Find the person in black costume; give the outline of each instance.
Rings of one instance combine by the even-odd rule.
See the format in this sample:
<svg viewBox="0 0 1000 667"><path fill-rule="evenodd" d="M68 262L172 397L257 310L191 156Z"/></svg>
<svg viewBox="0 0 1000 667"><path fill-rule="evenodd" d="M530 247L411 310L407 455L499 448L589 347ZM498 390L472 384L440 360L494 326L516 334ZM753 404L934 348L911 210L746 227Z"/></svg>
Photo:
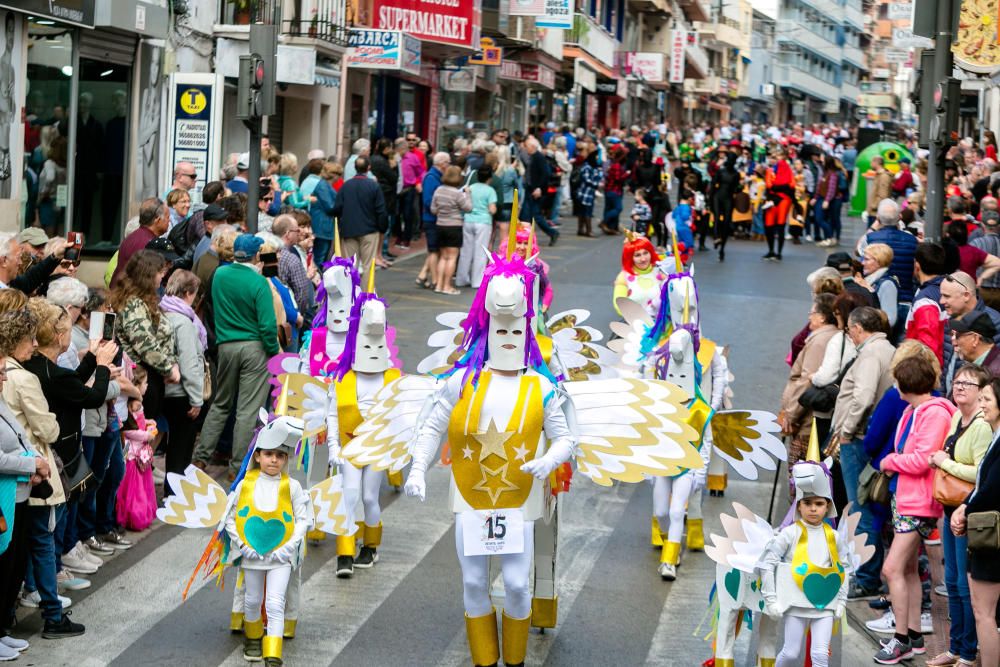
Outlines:
<svg viewBox="0 0 1000 667"><path fill-rule="evenodd" d="M720 155L718 161L719 167L709 185L709 203L715 222L715 245L719 251L719 261L725 261L725 245L730 234L735 194L740 190L742 177L735 167L736 155L732 153Z"/></svg>

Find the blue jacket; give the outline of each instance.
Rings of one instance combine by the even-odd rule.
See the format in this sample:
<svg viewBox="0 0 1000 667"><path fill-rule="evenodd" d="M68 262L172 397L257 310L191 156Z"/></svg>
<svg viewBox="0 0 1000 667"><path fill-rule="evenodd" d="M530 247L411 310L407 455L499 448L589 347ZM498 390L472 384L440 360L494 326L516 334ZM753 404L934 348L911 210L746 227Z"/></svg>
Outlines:
<svg viewBox="0 0 1000 667"><path fill-rule="evenodd" d="M913 274L915 253L918 243L916 237L909 233L895 228L889 227L868 234L868 243L882 243L888 245L893 251L893 259L889 267L889 273L895 276L899 282L899 289L898 302L903 303L912 303L914 299L915 285Z"/></svg>
<svg viewBox="0 0 1000 667"><path fill-rule="evenodd" d="M386 233L388 226L388 214L382 189L376 181L368 178L366 174L359 174L349 180L345 181L338 194L333 209L333 215L338 218L340 235L344 239L355 238L378 232Z"/></svg>
<svg viewBox="0 0 1000 667"><path fill-rule="evenodd" d="M437 219L435 215L431 213L430 208L434 193L438 187L440 187L443 174L438 168L432 166L425 175L422 184L422 220L425 222L435 223Z"/></svg>
<svg viewBox="0 0 1000 667"><path fill-rule="evenodd" d="M332 240L334 231L333 222L333 217L337 196L331 185L324 179L313 174L309 176L303 184L314 177L317 181L310 194L316 197L316 201L312 202L309 207L309 213L311 217L313 231L316 237L325 240ZM340 231L343 237L343 230Z"/></svg>

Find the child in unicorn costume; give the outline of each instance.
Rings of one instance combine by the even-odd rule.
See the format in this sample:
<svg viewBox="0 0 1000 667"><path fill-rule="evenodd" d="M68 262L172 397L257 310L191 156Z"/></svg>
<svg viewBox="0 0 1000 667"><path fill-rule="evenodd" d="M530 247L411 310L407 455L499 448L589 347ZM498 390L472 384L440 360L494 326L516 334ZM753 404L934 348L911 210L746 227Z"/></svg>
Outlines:
<svg viewBox="0 0 1000 667"><path fill-rule="evenodd" d="M618 305L618 298L626 298L640 305L652 319L659 312L662 287L668 275L658 266L661 259L655 248L648 238L626 229L621 261L623 268L614 281L613 302L617 313L621 314Z"/></svg>
<svg viewBox="0 0 1000 667"><path fill-rule="evenodd" d="M359 271L354 260L341 257L339 235L335 229L335 243L334 256L323 267L322 281L316 295L319 307L313 321L313 327L302 347L301 356L303 371L316 378L328 377L334 374L338 360L346 345L350 315L354 302L361 290Z"/></svg>

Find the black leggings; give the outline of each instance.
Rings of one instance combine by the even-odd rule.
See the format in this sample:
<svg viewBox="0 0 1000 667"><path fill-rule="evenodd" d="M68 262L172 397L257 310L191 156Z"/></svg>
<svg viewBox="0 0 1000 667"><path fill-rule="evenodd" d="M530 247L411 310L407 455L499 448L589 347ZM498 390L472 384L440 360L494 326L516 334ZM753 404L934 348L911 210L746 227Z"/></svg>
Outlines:
<svg viewBox="0 0 1000 667"><path fill-rule="evenodd" d="M15 620L14 616L16 604L26 572L29 560L29 528L28 501L16 503L14 516L6 517L12 533L11 540L6 551L0 557L0 618L0 635L5 635L13 626Z"/></svg>
<svg viewBox="0 0 1000 667"><path fill-rule="evenodd" d="M775 240L777 240L777 256L780 257L782 253L785 237L785 225L774 225L765 227L765 235L769 253L774 254L775 246Z"/></svg>
<svg viewBox="0 0 1000 667"><path fill-rule="evenodd" d="M164 398L162 405L164 415L169 426L169 439L166 446L165 465L165 473L173 472L182 475L187 466L191 463L195 444L195 439L202 420L189 418L187 414L190 407L187 397L169 397ZM165 480L165 495L169 495L173 491ZM202 407L202 415L206 412L206 406Z"/></svg>
<svg viewBox="0 0 1000 667"><path fill-rule="evenodd" d="M715 206L716 213L715 220L716 224L715 231L715 237L718 241L718 246L720 250L724 250L727 240L731 233L731 223L733 211L733 202L731 198L727 200L716 199Z"/></svg>

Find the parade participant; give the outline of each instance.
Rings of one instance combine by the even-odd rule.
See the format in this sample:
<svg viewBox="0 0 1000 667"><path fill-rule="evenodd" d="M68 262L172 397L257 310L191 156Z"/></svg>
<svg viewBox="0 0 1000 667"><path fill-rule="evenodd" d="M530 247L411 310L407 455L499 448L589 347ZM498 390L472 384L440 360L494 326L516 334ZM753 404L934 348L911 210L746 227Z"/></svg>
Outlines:
<svg viewBox="0 0 1000 667"><path fill-rule="evenodd" d="M764 260L781 261L785 235L785 226L788 221L795 194L795 179L791 168L786 160L787 154L784 148L778 148L775 152L776 163L767 171L765 178L767 201L764 205L765 211L765 235L768 246L768 252L764 256Z"/></svg>
<svg viewBox="0 0 1000 667"><path fill-rule="evenodd" d="M372 466L355 466L341 458L340 450L351 438L353 433L374 401L375 394L387 384L401 375L399 369L393 368L387 337L386 314L387 304L374 293L375 269L372 265L366 291L358 296L351 309L344 350L332 374L334 380L329 391L329 406L326 419L330 466L338 466L343 482L345 503L352 511L360 501L363 505L360 517L363 521L361 551L356 555L356 536L339 536L337 540L337 577L351 577L355 568L371 568L378 560L377 549L381 542L382 527L379 493L384 473Z"/></svg>
<svg viewBox="0 0 1000 667"><path fill-rule="evenodd" d="M547 313L553 299L554 293L548 277L548 265L539 258L540 251L533 228L524 223L520 223L517 230L514 251L536 275L538 279L534 284L534 292L533 301L536 311L541 314ZM498 252L503 255L507 255L508 239L504 238L498 246ZM544 325L543 318L537 318L537 325Z"/></svg>
<svg viewBox="0 0 1000 667"><path fill-rule="evenodd" d="M661 259L649 239L626 230L622 254L622 270L614 281L613 302L616 311L621 316L621 311L616 304L620 296L638 303L653 318L660 309L660 294L667 275L657 266Z"/></svg>

